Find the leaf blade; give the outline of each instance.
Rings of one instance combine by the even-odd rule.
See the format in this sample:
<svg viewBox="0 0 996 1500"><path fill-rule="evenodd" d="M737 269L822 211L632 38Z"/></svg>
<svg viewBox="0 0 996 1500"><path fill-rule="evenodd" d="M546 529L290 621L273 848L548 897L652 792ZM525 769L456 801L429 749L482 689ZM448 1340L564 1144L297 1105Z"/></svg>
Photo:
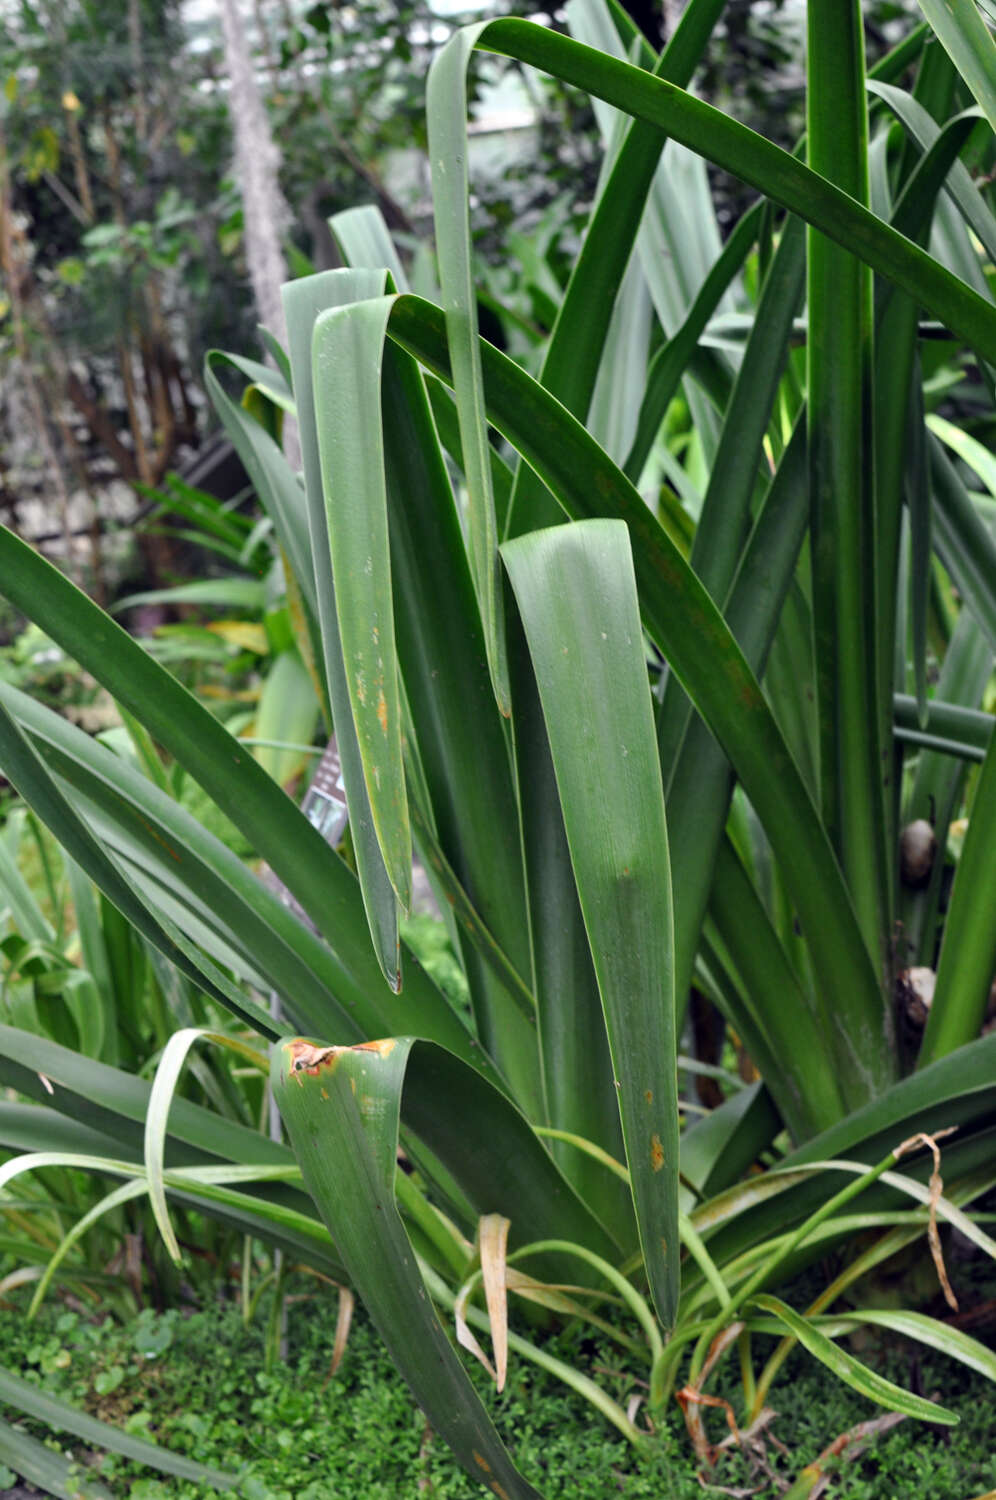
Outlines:
<svg viewBox="0 0 996 1500"><path fill-rule="evenodd" d="M619 1097L619 1108L644 1259L659 1316L667 1327L676 1314L678 1289L677 1170L678 1136L674 1019L672 905L663 794L643 652L641 627L627 533L620 522L589 522L527 534L501 548L528 641L547 730L573 869L597 978Z"/></svg>
<svg viewBox="0 0 996 1500"><path fill-rule="evenodd" d="M411 1040L391 1040L354 1049L320 1048L301 1041L282 1042L273 1052L272 1085L307 1183L342 1252L351 1277L398 1366L437 1431L445 1438L466 1471L475 1479L502 1487L514 1500L538 1500L537 1492L519 1475L457 1358L430 1303L395 1201L394 1180L401 1089Z"/></svg>
<svg viewBox="0 0 996 1500"><path fill-rule="evenodd" d="M862 1364L847 1352L836 1345L807 1319L800 1316L777 1298L761 1293L752 1299L756 1305L773 1314L787 1327L805 1348L847 1385L887 1408L921 1420L948 1425L958 1424L958 1416L935 1403L904 1390Z"/></svg>
<svg viewBox="0 0 996 1500"><path fill-rule="evenodd" d="M383 346L383 328L390 311L390 297L331 308L316 317L312 338L313 390L322 482L344 674L371 815L386 870L403 909L411 904L411 844L402 753L401 709L389 546L383 432L380 417L381 362L361 356Z"/></svg>

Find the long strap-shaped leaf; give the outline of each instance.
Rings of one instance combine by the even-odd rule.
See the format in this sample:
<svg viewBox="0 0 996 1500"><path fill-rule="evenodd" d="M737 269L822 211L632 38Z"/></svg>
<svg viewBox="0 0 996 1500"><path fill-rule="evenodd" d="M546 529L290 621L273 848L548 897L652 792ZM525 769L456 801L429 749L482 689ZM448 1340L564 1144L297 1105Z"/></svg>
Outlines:
<svg viewBox="0 0 996 1500"><path fill-rule="evenodd" d="M836 862L808 792L756 680L722 617L683 557L624 476L575 420L520 368L482 340L481 351L489 418L536 470L572 517L616 516L629 526L644 622L733 765L762 820L782 869L816 962L827 1003L826 1026L858 1092L874 1093L876 1073L890 1071L884 1036L871 1020L882 1009L879 988ZM442 315L431 305L411 296L396 301L388 332L444 379L451 378Z"/></svg>
<svg viewBox="0 0 996 1500"><path fill-rule="evenodd" d="M669 828L675 895L676 992L679 1007L688 988L732 790L732 771L725 755L700 717L691 718L668 787ZM762 505L724 609L724 618L756 676L762 677L808 523L808 487L806 482L804 418L800 418ZM794 1071L797 1054L789 1053L781 1066ZM780 1003L769 990L767 1004ZM830 1046L828 1034L822 1044Z"/></svg>
<svg viewBox="0 0 996 1500"><path fill-rule="evenodd" d="M289 1149L261 1138L257 1132L248 1132L251 1143L245 1164L213 1161L205 1152L198 1155L206 1164L166 1170L164 1181L170 1196L201 1211L243 1234L259 1237L335 1278L346 1275L325 1227L320 1224L303 1188L293 1186L301 1177ZM58 1092L64 1115L45 1105L0 1105L0 1145L26 1154L20 1168L27 1170L57 1162L142 1179L135 1191L147 1192L140 1147L80 1125L75 1097ZM260 1142L275 1148L280 1163L259 1165ZM167 1139L171 1158L194 1161L194 1152L180 1152L172 1132ZM247 1191L229 1189L224 1183L245 1183ZM85 1220L75 1223L71 1235L78 1237ZM64 1239L56 1253L60 1259L69 1247ZM219 1117L203 1110L211 1128ZM83 1217L92 1223L101 1214L93 1211ZM56 1268L50 1261L47 1274Z"/></svg>
<svg viewBox="0 0 996 1500"><path fill-rule="evenodd" d="M456 373L454 382L469 502L471 556L495 697L503 715L510 713L502 589L497 550L498 540L487 431L484 419L471 264L469 217L469 182L466 161L467 64L480 32L487 26L481 23L458 31L433 62L427 85L428 136L437 222L437 250L445 311Z"/></svg>
<svg viewBox="0 0 996 1500"><path fill-rule="evenodd" d="M0 1024L0 1076L6 1085L38 1101L113 1140L119 1153L126 1150L141 1161L144 1121L151 1091L151 1083L110 1065L88 1058L45 1037ZM170 1163L183 1164L209 1160L211 1156L239 1164L262 1163L275 1166L293 1165L286 1147L239 1123L186 1100L176 1100L170 1120L170 1138L177 1146L177 1154L169 1156ZM38 1080L39 1073L56 1086L50 1094Z"/></svg>
<svg viewBox="0 0 996 1500"><path fill-rule="evenodd" d="M368 961L366 974L354 970L348 949L334 951L295 917L250 869L171 798L159 792L148 780L66 720L16 690L0 684L0 701L40 750L45 761L102 842L132 870L146 872L248 961L283 998L290 1018L309 1029L341 1029L338 1034L354 1041L409 1025L475 1063L482 1051L444 997L415 972L402 998L370 979L375 973L363 926L362 908L354 882L352 916L342 916L343 936L351 929Z"/></svg>
<svg viewBox="0 0 996 1500"><path fill-rule="evenodd" d="M976 787L964 847L958 864L946 921L934 997L921 1050L922 1066L976 1037L984 1017L996 965L996 919L992 898L996 877L993 842L996 831L996 734L992 734Z"/></svg>
<svg viewBox="0 0 996 1500"><path fill-rule="evenodd" d="M952 59L958 71L984 111L992 127L996 131L996 44L973 0L920 0L920 7L944 48Z"/></svg>
<svg viewBox="0 0 996 1500"><path fill-rule="evenodd" d="M335 357L339 383L338 397L327 412L328 441L375 427L359 454L349 493L338 496L331 536L338 577L349 570L348 514L355 514L352 569L377 598L387 598L388 553L368 540L368 517L387 513L390 535L390 584L396 636L397 667L390 661L391 645L382 636L378 643L388 675L402 674L409 724L431 804L432 823L444 856L512 966L528 974L528 929L523 891L518 811L501 720L488 709L489 689L482 627L458 515L418 364L392 342L385 349L383 324L391 303L373 302L322 317L349 318L353 330L348 344ZM535 1032L470 943L463 951L478 1037L506 1075L520 1103L539 1102ZM344 637L369 638L368 611L363 600L344 599L337 586L337 608ZM382 258L360 264L386 264L391 242L376 209L363 215L369 231L355 252ZM367 1035L413 1030L430 1034L414 1019ZM384 466L369 461L382 441Z"/></svg>
<svg viewBox="0 0 996 1500"><path fill-rule="evenodd" d="M680 89L639 69L606 56L531 22L508 18L472 29L474 45L535 66L667 131L670 135L804 219L917 300L984 357L996 363L996 310L925 252L884 223L845 192L751 130Z"/></svg>
<svg viewBox="0 0 996 1500"><path fill-rule="evenodd" d="M629 540L624 524L596 521L532 533L504 545L502 553L525 629L550 744L567 839L603 1007L644 1261L658 1314L667 1327L674 1321L678 1297L677 1204L678 1136L675 1059L672 910L664 801Z"/></svg>
<svg viewBox="0 0 996 1500"><path fill-rule="evenodd" d="M350 950L350 966L359 976L365 969L369 985L378 984L372 955L357 929L356 883L350 871L288 797L202 704L75 586L5 527L0 529L0 591L79 662L149 730L155 740L181 763L228 815L304 908L336 951ZM426 983L425 976L412 975L414 983Z"/></svg>
<svg viewBox="0 0 996 1500"><path fill-rule="evenodd" d="M262 426L226 394L216 372L218 366L231 365L245 373L244 363L216 350L210 350L205 357L204 375L206 387L220 419L274 525L278 538L292 566L297 583L313 617L317 618L317 598L310 552L305 497L287 460L276 442Z"/></svg>
<svg viewBox="0 0 996 1500"><path fill-rule="evenodd" d="M891 677L879 684L873 571L880 543L875 502L872 436L869 419L874 385L872 277L861 252L810 229L807 239L807 400L813 626L820 755L820 794L823 817L853 896L856 913L878 973L887 975L891 888L883 816L882 703L888 700ZM867 109L862 18L858 0L811 0L807 7L807 158L816 172L864 206L869 202Z"/></svg>
<svg viewBox="0 0 996 1500"><path fill-rule="evenodd" d="M0 704L0 760L4 773L75 861L79 864L135 928L212 998L267 1037L275 1037L274 1025L265 1011L234 985L186 940L164 917L161 921L128 882L63 795L26 736Z"/></svg>
<svg viewBox="0 0 996 1500"><path fill-rule="evenodd" d="M759 202L739 220L701 287L682 325L654 357L647 370L646 386L635 437L624 467L625 474L636 484L658 433L667 408L692 357L708 322L732 280L740 270L758 234L764 205Z"/></svg>
<svg viewBox="0 0 996 1500"><path fill-rule="evenodd" d="M676 142L669 141L656 167L635 241L634 266L628 275L644 285L661 328L669 336L683 319L714 258L720 254L721 238L705 162ZM565 8L568 33L577 40L620 59L639 63L643 39L624 42L607 0L569 0ZM684 27L701 52L720 12L711 5L686 7L682 20L658 64L646 69L686 89L696 65L687 46L677 72L670 59ZM691 380L684 386L690 414L708 464L711 460L720 422L705 392ZM622 137L628 122L626 117L597 99L593 104L607 154L605 173L615 154L615 137ZM610 378L609 345L597 378L600 391ZM620 310L616 307L608 343L620 344ZM640 359L631 377L642 395L645 359ZM633 121L630 130L646 131L644 122ZM631 235L628 221L620 221L620 233Z"/></svg>
<svg viewBox="0 0 996 1500"><path fill-rule="evenodd" d="M945 183L945 189L992 259L996 258L996 219L973 180L966 165L956 160L950 167ZM941 133L941 129L928 110L914 97L904 90L871 78L867 83L868 90L883 100L895 113L911 136L925 152L933 146Z"/></svg>
<svg viewBox="0 0 996 1500"><path fill-rule="evenodd" d="M431 1304L396 1204L394 1187L401 1095L412 1039L396 1039L351 1048L321 1047L299 1040L282 1042L274 1050L272 1069L273 1090L308 1187L344 1259L351 1278L398 1366L434 1427L472 1477L508 1500L538 1500L537 1492L520 1476L451 1346Z"/></svg>
<svg viewBox="0 0 996 1500"><path fill-rule="evenodd" d="M147 1440L122 1431L75 1408L19 1378L11 1371L0 1368L0 1402L13 1406L57 1430L70 1432L87 1442L124 1455L141 1464L222 1490L230 1489L239 1482L236 1475L197 1462L163 1448Z"/></svg>
<svg viewBox="0 0 996 1500"><path fill-rule="evenodd" d="M692 547L690 563L712 597L721 605L728 595L743 548L743 537L749 524L751 500L757 487L758 461L784 365L788 357L794 316L802 297L805 266L805 237L802 223L792 218L785 226L760 294L757 313L726 413ZM688 700L671 681L665 691L657 726L663 771L669 788L676 755L691 715Z"/></svg>
<svg viewBox="0 0 996 1500"><path fill-rule="evenodd" d="M973 506L960 477L934 433L930 431L927 440L933 507L932 517L936 547L962 597L964 604L974 615L996 654L996 543Z"/></svg>
<svg viewBox="0 0 996 1500"><path fill-rule="evenodd" d="M931 1401L902 1389L862 1364L846 1351L840 1348L819 1329L778 1299L769 1295L758 1295L753 1299L754 1304L777 1317L810 1353L828 1367L842 1381L879 1404L918 1419L948 1425L955 1425L959 1419L955 1414Z"/></svg>
<svg viewBox="0 0 996 1500"><path fill-rule="evenodd" d="M529 975L529 951L517 806L503 721L493 707L482 627L460 523L418 363L391 341L384 352L380 403L385 429L387 493L399 658L409 719L407 733L417 752L431 806L431 819L443 853L511 966L522 976ZM531 1113L539 1098L535 1024L530 1008L525 1015L473 944L458 932L479 1039L503 1071L521 1105ZM383 325L366 328L383 338Z"/></svg>
<svg viewBox="0 0 996 1500"><path fill-rule="evenodd" d="M409 905L412 855L402 752L401 708L392 595L384 469L384 444L380 410L381 362L355 357L371 342L364 337L364 323L385 315L382 302L367 301L323 311L315 322L312 343L315 418L345 680L373 824L389 878L403 905ZM373 346L382 352L384 339L374 332Z"/></svg>
<svg viewBox="0 0 996 1500"><path fill-rule="evenodd" d="M989 713L936 699L929 701L926 724L921 726L916 699L910 696L897 694L894 698L895 728L897 735L917 743L919 736L929 748L939 748L943 754L981 763L985 757L994 726L994 716ZM985 678L976 695L976 702L984 690L990 670L991 654L982 641L976 648L977 669ZM921 793L918 798L919 817L930 811L930 799ZM922 771L919 766L916 785L919 789Z"/></svg>
<svg viewBox="0 0 996 1500"><path fill-rule="evenodd" d="M329 514L325 497L314 382L313 339L316 320L327 309L378 295L384 288L384 272L359 270L322 273L289 283L282 288L300 436L312 557L325 664L363 902L377 959L389 984L397 990L401 985L397 901L407 906L410 895L410 874L398 849L388 870L371 803L357 729L351 710L332 564ZM377 708L376 690L371 695L371 707ZM376 570L383 577L383 565Z"/></svg>
<svg viewBox="0 0 996 1500"><path fill-rule="evenodd" d="M523 863L527 878L533 977L546 1125L590 1141L618 1160L624 1153L611 1057L607 1048L603 1010L559 804L555 773L533 668L520 622L510 621L509 660L512 692L514 743L519 782ZM637 1248L630 1187L605 1170L599 1159L555 1138L550 1148L583 1197L614 1226L629 1222L626 1250Z"/></svg>
<svg viewBox="0 0 996 1500"><path fill-rule="evenodd" d="M666 138L660 131L635 121L625 138L588 225L582 248L564 295L539 377L542 383L583 422L587 415L616 298ZM687 86L722 8L721 0L687 6L654 71L680 86ZM533 471L521 466L516 476L512 502L513 535L528 529L542 502L541 488Z"/></svg>
<svg viewBox="0 0 996 1500"><path fill-rule="evenodd" d="M0 1420L0 1462L13 1468L17 1474L36 1485L44 1492L64 1500L112 1500L111 1492L102 1484L79 1477L77 1463L55 1453L41 1442L6 1421Z"/></svg>
<svg viewBox="0 0 996 1500"><path fill-rule="evenodd" d="M721 844L716 858L711 910L721 936L747 990L746 1011L774 1062L769 1072L750 1054L765 1076L791 1133L797 1141L837 1122L844 1112L840 1087L799 979L735 850L728 841Z"/></svg>

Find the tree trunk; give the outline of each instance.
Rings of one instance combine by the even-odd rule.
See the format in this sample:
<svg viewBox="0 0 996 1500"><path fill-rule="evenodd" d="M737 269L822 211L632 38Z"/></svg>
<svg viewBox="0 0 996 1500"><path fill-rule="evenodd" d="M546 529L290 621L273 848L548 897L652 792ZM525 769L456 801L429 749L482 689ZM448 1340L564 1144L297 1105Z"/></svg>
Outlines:
<svg viewBox="0 0 996 1500"><path fill-rule="evenodd" d="M231 85L230 108L238 176L243 201L246 253L253 294L261 321L282 341L286 334L279 286L288 278L280 237L291 217L278 183L279 158L256 80L238 0L221 0L220 7L226 63Z"/></svg>

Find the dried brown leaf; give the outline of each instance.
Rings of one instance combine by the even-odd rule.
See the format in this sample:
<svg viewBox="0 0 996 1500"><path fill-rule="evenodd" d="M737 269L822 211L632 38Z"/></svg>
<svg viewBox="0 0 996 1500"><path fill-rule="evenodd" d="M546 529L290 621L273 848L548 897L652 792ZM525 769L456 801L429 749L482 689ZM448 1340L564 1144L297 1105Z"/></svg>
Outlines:
<svg viewBox="0 0 996 1500"><path fill-rule="evenodd" d="M897 1157L921 1145L928 1147L933 1155L933 1170L928 1183L929 1194L928 1203L928 1243L942 1289L947 1303L956 1313L960 1308L950 1283L945 1267L937 1222L937 1205L943 1193L943 1182L940 1171L940 1150L937 1144L938 1139L952 1133L953 1126L932 1134L919 1133L902 1142L895 1152Z"/></svg>

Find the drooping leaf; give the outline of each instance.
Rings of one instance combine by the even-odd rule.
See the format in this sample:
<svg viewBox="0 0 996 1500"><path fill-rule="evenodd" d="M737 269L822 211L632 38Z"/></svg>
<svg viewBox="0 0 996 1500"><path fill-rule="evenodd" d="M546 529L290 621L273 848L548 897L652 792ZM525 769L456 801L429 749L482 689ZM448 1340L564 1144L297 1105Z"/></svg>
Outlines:
<svg viewBox="0 0 996 1500"><path fill-rule="evenodd" d="M920 7L931 27L984 112L991 126L996 130L996 43L973 0L920 0Z"/></svg>
<svg viewBox="0 0 996 1500"><path fill-rule="evenodd" d="M321 1047L299 1040L280 1043L273 1053L272 1086L308 1186L342 1252L352 1280L399 1368L435 1429L447 1441L467 1473L499 1494L537 1500L537 1492L520 1476L460 1364L433 1309L396 1204L394 1187L401 1093L412 1040L392 1039L353 1048Z"/></svg>
<svg viewBox="0 0 996 1500"><path fill-rule="evenodd" d="M912 1417L945 1425L956 1425L959 1419L955 1414L931 1401L915 1395L894 1384L863 1364L837 1345L818 1328L778 1299L761 1293L752 1299L756 1305L773 1314L797 1337L800 1343L843 1382L878 1404Z"/></svg>

